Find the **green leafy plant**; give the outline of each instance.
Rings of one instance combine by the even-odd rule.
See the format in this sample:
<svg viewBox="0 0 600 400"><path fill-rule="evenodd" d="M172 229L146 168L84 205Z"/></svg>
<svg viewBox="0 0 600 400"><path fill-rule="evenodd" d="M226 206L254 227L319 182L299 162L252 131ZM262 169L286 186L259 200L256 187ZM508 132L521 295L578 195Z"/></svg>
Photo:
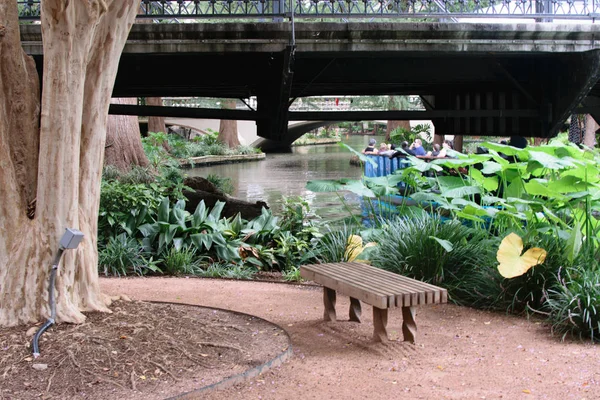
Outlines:
<svg viewBox="0 0 600 400"><path fill-rule="evenodd" d="M162 257L159 261L163 267L162 269L165 273L173 275L186 274L194 275L199 273L201 269L201 261L202 257L198 257L197 253L197 249L189 246L178 248L173 246L166 250L162 253Z"/></svg>
<svg viewBox="0 0 600 400"><path fill-rule="evenodd" d="M592 264L584 263L579 263L558 272L560 282L553 288L548 290L548 299L547 304L549 311L549 318L552 323L552 328L554 332L561 334L563 339L568 335L572 335L596 341L600 340L600 275L597 260L593 260Z"/></svg>
<svg viewBox="0 0 600 400"><path fill-rule="evenodd" d="M123 234L110 238L107 243L99 252L99 272L103 273L107 276L124 276L128 274L144 275L148 273L160 273L161 271L156 262L151 259L145 258L143 249L136 239L130 238Z"/></svg>
<svg viewBox="0 0 600 400"><path fill-rule="evenodd" d="M214 174L209 174L206 178L211 183L219 190L224 193L232 194L234 190L234 187L232 183L231 178L226 177L222 177L218 175Z"/></svg>

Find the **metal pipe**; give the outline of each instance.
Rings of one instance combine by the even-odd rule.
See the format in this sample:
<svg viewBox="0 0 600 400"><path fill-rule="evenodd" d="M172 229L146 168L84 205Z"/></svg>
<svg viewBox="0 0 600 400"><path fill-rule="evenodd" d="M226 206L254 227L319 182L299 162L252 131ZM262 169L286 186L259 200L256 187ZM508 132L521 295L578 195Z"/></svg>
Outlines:
<svg viewBox="0 0 600 400"><path fill-rule="evenodd" d="M58 251L55 256L52 266L50 275L48 291L50 310L50 317L42 327L38 330L34 336L32 345L33 349L33 354L34 358L40 357L39 345L38 343L41 336L49 327L55 323L56 317L56 306L54 296L54 290L56 275L59 263L65 248L60 247Z"/></svg>

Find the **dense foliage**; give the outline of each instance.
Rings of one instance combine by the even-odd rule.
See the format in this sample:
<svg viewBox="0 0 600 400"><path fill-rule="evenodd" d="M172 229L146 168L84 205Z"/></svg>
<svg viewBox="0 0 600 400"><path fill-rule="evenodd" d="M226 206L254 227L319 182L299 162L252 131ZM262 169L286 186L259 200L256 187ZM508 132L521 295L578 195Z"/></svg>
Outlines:
<svg viewBox="0 0 600 400"><path fill-rule="evenodd" d="M577 147L560 138L547 145L522 149L494 143L484 143L489 153L467 155L454 152L453 158L439 159L429 163L409 156L410 166L387 176L360 180L310 181L307 188L317 191L350 190L372 199L365 210L363 221L374 228L367 235L379 244L369 258L375 266L447 287L452 301L463 305L514 312L534 312L549 316L554 331L598 339L600 332L600 292L598 288L600 256L600 154L597 150ZM544 261L528 267L523 274L507 279L499 272L497 259L503 238L514 232L523 241L524 251L536 247L547 253ZM514 260L520 263L523 256L514 253Z"/></svg>

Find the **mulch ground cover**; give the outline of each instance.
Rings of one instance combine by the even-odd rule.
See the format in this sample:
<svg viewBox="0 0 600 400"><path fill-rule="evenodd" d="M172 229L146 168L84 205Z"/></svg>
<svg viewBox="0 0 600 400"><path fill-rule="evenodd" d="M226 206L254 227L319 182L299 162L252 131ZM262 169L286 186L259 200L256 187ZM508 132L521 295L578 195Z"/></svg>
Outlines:
<svg viewBox="0 0 600 400"><path fill-rule="evenodd" d="M0 399L63 399L67 398L120 399L137 398L162 399L201 388L269 361L286 350L289 345L289 339L283 330L259 318L217 309L175 304L119 301L110 306L113 313L86 313L87 321L80 325L62 324L54 325L42 335L40 342L41 356L36 359L32 357L31 340L36 328L26 327L0 328Z"/></svg>

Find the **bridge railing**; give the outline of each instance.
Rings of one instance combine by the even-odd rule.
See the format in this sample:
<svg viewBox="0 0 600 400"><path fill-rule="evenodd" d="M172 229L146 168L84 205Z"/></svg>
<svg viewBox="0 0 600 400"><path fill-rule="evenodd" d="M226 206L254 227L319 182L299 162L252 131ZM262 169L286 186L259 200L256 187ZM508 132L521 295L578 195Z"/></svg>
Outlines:
<svg viewBox="0 0 600 400"><path fill-rule="evenodd" d="M152 19L157 22L193 22L210 19L258 19L264 22L277 21L293 17L297 19L330 19L334 21L354 19L364 19L371 20L381 18L416 19L443 19L447 21L455 21L459 18L496 18L501 19L524 18L545 21L555 19L594 20L600 16L600 0L161 0L157 1L142 0L138 18ZM40 15L40 4L42 0L17 0L21 20L38 20Z"/></svg>

